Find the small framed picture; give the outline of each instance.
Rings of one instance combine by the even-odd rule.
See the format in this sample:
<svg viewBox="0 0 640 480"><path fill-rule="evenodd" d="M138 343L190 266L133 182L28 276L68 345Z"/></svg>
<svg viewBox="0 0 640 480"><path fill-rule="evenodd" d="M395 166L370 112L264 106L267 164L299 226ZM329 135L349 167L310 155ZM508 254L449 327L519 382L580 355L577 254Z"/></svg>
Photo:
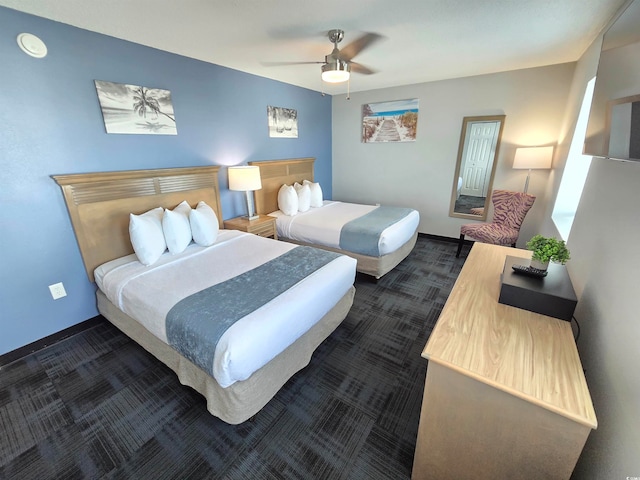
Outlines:
<svg viewBox="0 0 640 480"><path fill-rule="evenodd" d="M289 108L267 106L269 136L279 138L297 138L298 136L297 110Z"/></svg>

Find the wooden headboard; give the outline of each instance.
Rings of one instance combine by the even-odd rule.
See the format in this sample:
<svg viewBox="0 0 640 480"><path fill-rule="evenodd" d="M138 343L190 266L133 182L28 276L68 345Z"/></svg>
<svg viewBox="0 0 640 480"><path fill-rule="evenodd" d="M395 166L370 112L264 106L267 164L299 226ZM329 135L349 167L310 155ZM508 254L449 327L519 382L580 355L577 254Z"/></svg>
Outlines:
<svg viewBox="0 0 640 480"><path fill-rule="evenodd" d="M314 181L314 164L315 158L299 158L282 160L247 162L251 165L258 165L260 169L262 188L254 192L256 211L259 214L268 214L278 210L277 198L280 187L284 184L292 185L296 182L300 183L304 180Z"/></svg>
<svg viewBox="0 0 640 480"><path fill-rule="evenodd" d="M185 200L194 208L199 201L204 201L216 212L221 228L223 227L219 192L218 177L219 166L194 167L59 175L51 176L62 189L89 280L94 281L93 273L96 267L108 261L133 253L128 230L130 213L139 214L158 206L171 209Z"/></svg>

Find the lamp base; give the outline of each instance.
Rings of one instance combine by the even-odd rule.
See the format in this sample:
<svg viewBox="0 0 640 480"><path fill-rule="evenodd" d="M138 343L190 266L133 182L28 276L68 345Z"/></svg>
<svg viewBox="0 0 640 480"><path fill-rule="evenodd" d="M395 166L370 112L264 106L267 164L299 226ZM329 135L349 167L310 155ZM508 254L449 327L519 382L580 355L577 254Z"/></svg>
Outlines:
<svg viewBox="0 0 640 480"><path fill-rule="evenodd" d="M531 169L528 169L528 172L525 183L523 193L528 193L529 180L530 180Z"/></svg>
<svg viewBox="0 0 640 480"><path fill-rule="evenodd" d="M245 192L246 196L246 199L248 215L244 216L245 219L246 217L249 221L258 219L260 217L259 216L252 207L252 201L251 197L253 194L253 192L247 191Z"/></svg>

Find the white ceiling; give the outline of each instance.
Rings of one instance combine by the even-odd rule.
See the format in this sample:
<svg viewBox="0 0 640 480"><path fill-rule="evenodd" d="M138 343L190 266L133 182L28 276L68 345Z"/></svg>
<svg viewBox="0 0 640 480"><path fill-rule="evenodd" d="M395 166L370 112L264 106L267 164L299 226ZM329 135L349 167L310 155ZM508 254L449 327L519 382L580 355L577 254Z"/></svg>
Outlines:
<svg viewBox="0 0 640 480"><path fill-rule="evenodd" d="M353 59L377 71L374 75L352 74L350 91L360 91L575 61L627 0L252 0L0 0L0 5L133 42L318 91L334 94L346 92L347 84L332 86L320 82L320 65L266 66L262 62L321 61L333 48L325 33L338 27L346 32L342 47L367 32L382 34L384 38Z"/></svg>

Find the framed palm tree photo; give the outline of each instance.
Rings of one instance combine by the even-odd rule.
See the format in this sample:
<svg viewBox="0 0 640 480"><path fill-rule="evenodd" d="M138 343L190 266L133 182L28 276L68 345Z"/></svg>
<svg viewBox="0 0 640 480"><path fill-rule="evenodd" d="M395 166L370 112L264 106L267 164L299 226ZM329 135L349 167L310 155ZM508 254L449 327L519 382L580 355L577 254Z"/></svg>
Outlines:
<svg viewBox="0 0 640 480"><path fill-rule="evenodd" d="M116 134L146 134L177 135L177 129L170 91L162 89L95 80L96 88L103 116L106 132Z"/></svg>

